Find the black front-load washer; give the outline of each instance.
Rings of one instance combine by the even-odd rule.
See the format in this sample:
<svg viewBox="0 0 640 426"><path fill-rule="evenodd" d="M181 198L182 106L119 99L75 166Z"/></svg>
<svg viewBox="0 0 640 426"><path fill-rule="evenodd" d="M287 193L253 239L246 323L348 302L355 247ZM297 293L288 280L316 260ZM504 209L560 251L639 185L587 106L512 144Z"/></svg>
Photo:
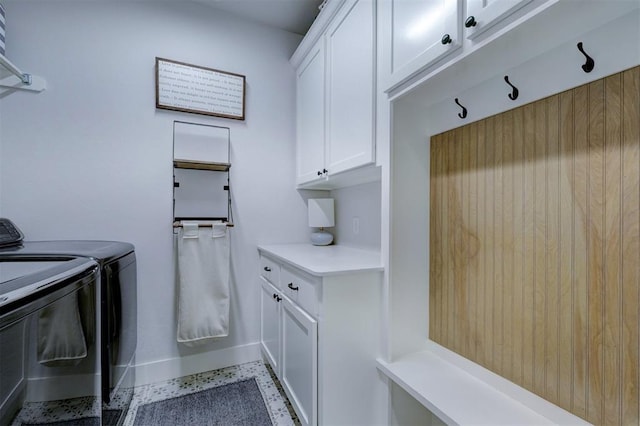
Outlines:
<svg viewBox="0 0 640 426"><path fill-rule="evenodd" d="M137 271L135 250L133 245L127 242L83 240L62 240L58 241L19 241L20 245L0 248L0 257L7 259L25 257L53 258L61 256L74 256L92 259L100 265L99 291L100 297L100 315L101 389L103 404L103 424L112 425L122 424L132 397L135 380L135 358L137 339ZM117 408L113 403L117 399Z"/></svg>

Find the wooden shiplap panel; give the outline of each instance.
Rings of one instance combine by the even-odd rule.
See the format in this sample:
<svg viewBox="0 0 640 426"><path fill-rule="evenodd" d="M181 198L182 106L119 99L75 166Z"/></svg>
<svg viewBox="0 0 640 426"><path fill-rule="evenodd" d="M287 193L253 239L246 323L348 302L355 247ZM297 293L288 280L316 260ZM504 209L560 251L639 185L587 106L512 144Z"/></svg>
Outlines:
<svg viewBox="0 0 640 426"><path fill-rule="evenodd" d="M640 96L640 67L635 68L431 138L430 338L595 424L639 424L640 420Z"/></svg>
<svg viewBox="0 0 640 426"><path fill-rule="evenodd" d="M476 255L478 267L478 272L476 281L476 285L478 289L477 312L476 339L476 360L480 364L486 367L491 349L487 344L486 335L488 325L486 311L487 305L485 302L487 297L488 287L486 284L487 266L486 255L488 252L486 239L479 239L478 236L486 233L487 211L487 207L486 166L486 123L484 120L477 123L477 163L476 176L478 197L477 228L476 238L478 250Z"/></svg>
<svg viewBox="0 0 640 426"><path fill-rule="evenodd" d="M535 162L533 203L531 207L534 212L534 248L532 253L534 260L534 331L533 340L534 376L533 391L538 394L543 394L545 389L545 359L546 291L546 245L547 227L546 190L547 166L546 158L547 154L546 127L547 123L545 99L535 103L535 133L533 142Z"/></svg>
<svg viewBox="0 0 640 426"><path fill-rule="evenodd" d="M572 272L574 264L573 249L574 240L573 219L575 213L573 197L560 197L559 203L560 219L560 226L559 233L561 238L559 249L560 272L559 283L559 339L560 345L558 349L559 362L558 387L559 398L557 404L565 410L570 410L572 401L571 397L573 372L572 367L574 344L572 332L573 328L572 319L574 309L573 302L574 293L573 291ZM573 154L574 150L573 91L560 94L559 127L559 194L569 194L573 192L572 187L574 172Z"/></svg>
<svg viewBox="0 0 640 426"><path fill-rule="evenodd" d="M621 375L622 379L621 410L622 424L640 424L640 367L638 363L640 339L639 331L640 315L639 307L640 287L640 147L638 143L640 136L640 67L622 73L622 106L623 110L622 121L622 186L622 230L622 297Z"/></svg>
<svg viewBox="0 0 640 426"><path fill-rule="evenodd" d="M544 251L545 255L545 302L546 306L544 335L545 339L545 355L544 359L545 385L544 393L551 402L558 404L559 354L559 290L559 248L561 237L559 220L560 216L559 167L559 96L556 95L546 99L546 131L547 151L546 160L547 166L545 187L546 199L546 243Z"/></svg>
<svg viewBox="0 0 640 426"><path fill-rule="evenodd" d="M587 420L595 424L601 424L603 420L603 338L603 320L604 270L603 266L604 250L603 238L604 224L604 203L605 199L604 170L604 82L601 80L588 84L589 92L588 107L589 111L588 134L589 149L588 202L589 219L587 229L588 261L587 265L588 279L588 336L587 340L588 358Z"/></svg>
<svg viewBox="0 0 640 426"><path fill-rule="evenodd" d="M605 102L604 128L605 142L605 173L604 186L606 190L604 216L604 262L604 285L603 346L603 385L604 407L603 418L607 424L620 424L621 396L619 391L621 386L620 365L620 347L622 326L621 319L621 279L622 267L621 244L621 194L622 187L621 126L622 111L621 104L621 75L614 75L604 80Z"/></svg>
<svg viewBox="0 0 640 426"><path fill-rule="evenodd" d="M535 109L533 104L523 106L524 116L525 139L524 146L524 160L523 164L525 205L524 210L524 221L521 229L525 255L523 274L521 278L523 282L523 308L522 312L523 328L523 388L533 389L535 367L534 362L534 320L535 316L534 305L535 283L534 278L535 266L533 253L534 249L535 227L534 210L530 203L535 194L535 147L533 142L535 137Z"/></svg>
<svg viewBox="0 0 640 426"><path fill-rule="evenodd" d="M429 310L429 317L430 329L434 339L439 341L441 331L440 324L442 317L440 310L441 305L440 294L443 282L442 267L442 261L443 253L437 250L443 245L439 239L441 236L439 233L434 235L430 240L430 251L433 255L429 264L430 270L429 274L433 278L429 287L429 298L434 301ZM430 229L440 229L442 226L442 204L440 199L441 189L441 184L440 180L444 177L439 168L443 163L441 154L443 145L440 141L441 136L436 136L432 141L431 147L430 164L430 170L434 171L430 180L430 205L434 206L434 210L430 217Z"/></svg>
<svg viewBox="0 0 640 426"><path fill-rule="evenodd" d="M503 269L504 263L500 260L504 257L503 236L504 230L503 226L504 210L503 189L504 185L503 174L503 125L504 115L498 115L493 118L494 123L493 130L494 155L493 160L493 184L490 190L494 193L493 216L493 257L492 261L493 265L493 281L494 285L493 306L493 348L494 346L492 366L494 370L502 370L502 360L504 352L503 329L503 311L504 289Z"/></svg>
<svg viewBox="0 0 640 426"><path fill-rule="evenodd" d="M526 253L524 249L524 233L518 231L524 229L525 219L524 163L525 158L524 149L525 132L524 125L524 109L521 108L513 111L514 126L513 131L513 158L512 162L513 168L513 229L513 269L511 278L513 287L513 301L510 314L512 320L512 334L513 352L512 356L513 376L511 380L517 383L522 383L524 370L523 371L524 329L524 322L523 315L518 315L517 312L523 312L524 302L524 270Z"/></svg>
<svg viewBox="0 0 640 426"><path fill-rule="evenodd" d="M572 180L573 214L572 228L573 232L573 263L572 278L573 300L573 379L572 412L583 418L587 417L588 357L588 261L587 233L589 218L588 200L589 180L589 160L588 127L589 116L588 103L588 87L584 86L574 89L574 148L573 161L574 171Z"/></svg>
<svg viewBox="0 0 640 426"><path fill-rule="evenodd" d="M478 356L477 340L479 321L478 298L482 295L477 286L472 284L479 274L479 266L477 254L479 250L477 235L479 234L478 227L478 181L477 176L478 158L477 154L478 150L478 125L475 123L469 126L469 160L467 173L469 189L468 220L467 224L469 232L468 253L469 264L467 278L467 282L470 286L469 291L469 320L470 324L469 337L469 356L474 358Z"/></svg>

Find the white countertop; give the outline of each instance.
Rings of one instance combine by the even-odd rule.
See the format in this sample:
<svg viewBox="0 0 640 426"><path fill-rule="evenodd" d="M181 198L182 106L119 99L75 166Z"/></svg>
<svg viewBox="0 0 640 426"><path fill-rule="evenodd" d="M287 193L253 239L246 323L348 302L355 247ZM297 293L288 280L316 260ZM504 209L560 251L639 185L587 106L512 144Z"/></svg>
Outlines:
<svg viewBox="0 0 640 426"><path fill-rule="evenodd" d="M289 264L315 276L325 276L370 271L384 271L379 251L360 249L340 245L316 246L309 244L277 244L275 245L262 245L257 247L259 251L273 258Z"/></svg>

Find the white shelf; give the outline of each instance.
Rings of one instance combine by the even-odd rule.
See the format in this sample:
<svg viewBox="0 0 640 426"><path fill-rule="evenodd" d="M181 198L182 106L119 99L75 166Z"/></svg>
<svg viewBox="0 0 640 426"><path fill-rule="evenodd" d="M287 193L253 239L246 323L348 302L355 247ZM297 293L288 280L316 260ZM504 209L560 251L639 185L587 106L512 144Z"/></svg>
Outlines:
<svg viewBox="0 0 640 426"><path fill-rule="evenodd" d="M26 73L23 72L3 55L0 55L0 87L7 89L12 89L32 91L40 92L46 89L46 82L43 78Z"/></svg>
<svg viewBox="0 0 640 426"><path fill-rule="evenodd" d="M392 362L378 359L377 364L379 370L447 424L465 425L472 424L513 425L549 425L553 424L574 425L587 425L590 424L555 405L434 343L429 341L426 350L405 355Z"/></svg>

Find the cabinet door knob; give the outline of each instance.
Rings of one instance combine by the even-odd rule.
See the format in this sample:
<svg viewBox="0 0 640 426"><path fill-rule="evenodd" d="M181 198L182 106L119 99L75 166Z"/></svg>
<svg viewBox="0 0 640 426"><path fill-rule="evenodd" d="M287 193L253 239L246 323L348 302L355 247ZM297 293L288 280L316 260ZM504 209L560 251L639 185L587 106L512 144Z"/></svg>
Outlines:
<svg viewBox="0 0 640 426"><path fill-rule="evenodd" d="M278 296L276 296L276 301L279 302L283 299L282 298Z"/></svg>
<svg viewBox="0 0 640 426"><path fill-rule="evenodd" d="M329 173L327 172L329 171L325 168L324 167L322 173L325 174Z"/></svg>
<svg viewBox="0 0 640 426"><path fill-rule="evenodd" d="M277 299L278 295L277 297L277 294L274 293L272 297L274 298L272 299Z"/></svg>
<svg viewBox="0 0 640 426"><path fill-rule="evenodd" d="M477 24L477 22L474 16L469 16L465 21L464 25L467 28L475 27Z"/></svg>
<svg viewBox="0 0 640 426"><path fill-rule="evenodd" d="M452 43L452 40L449 34L445 34L442 36L441 43L444 45Z"/></svg>
<svg viewBox="0 0 640 426"><path fill-rule="evenodd" d="M323 172L319 171L317 171L317 175L320 176L322 176Z"/></svg>
<svg viewBox="0 0 640 426"><path fill-rule="evenodd" d="M294 283L289 283L288 286L288 288L292 290L297 291L299 290L299 286L294 287L293 284Z"/></svg>
<svg viewBox="0 0 640 426"><path fill-rule="evenodd" d="M267 266L266 265L263 269L265 270L263 271L270 272L271 272L271 268Z"/></svg>

